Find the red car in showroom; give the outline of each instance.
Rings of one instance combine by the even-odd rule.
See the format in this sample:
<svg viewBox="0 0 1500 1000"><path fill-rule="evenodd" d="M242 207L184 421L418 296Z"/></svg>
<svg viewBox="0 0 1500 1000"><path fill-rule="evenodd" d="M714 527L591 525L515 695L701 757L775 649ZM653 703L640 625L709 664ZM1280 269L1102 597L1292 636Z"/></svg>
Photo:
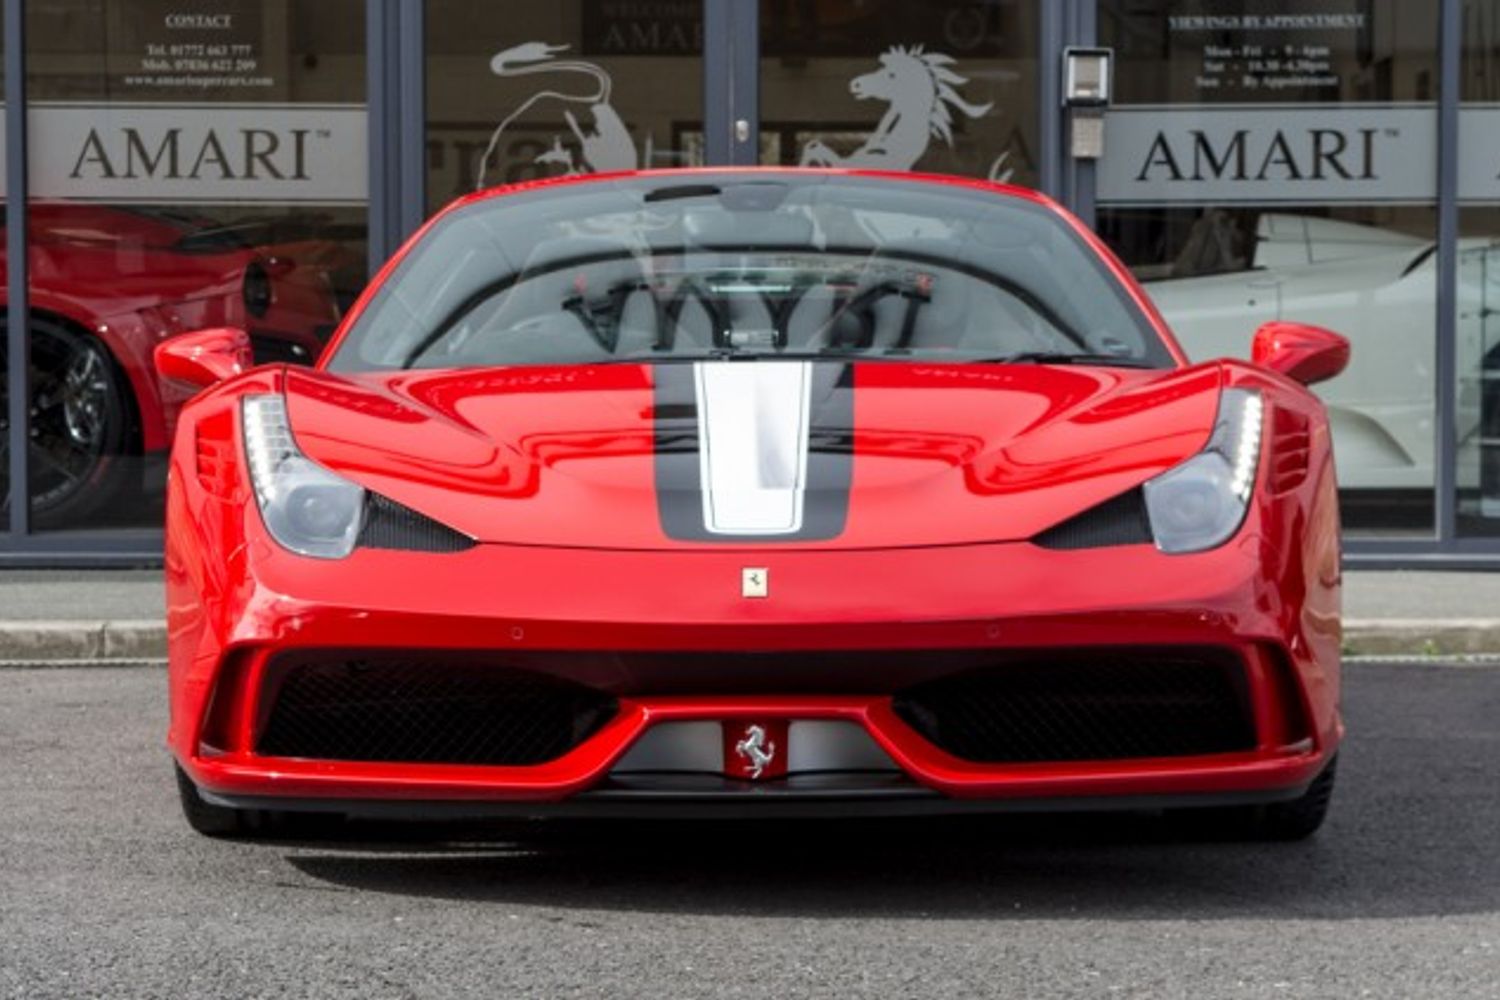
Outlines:
<svg viewBox="0 0 1500 1000"><path fill-rule="evenodd" d="M112 506L123 494L161 480L159 457L153 470L142 458L164 455L172 439L176 410L187 397L182 387L158 382L151 353L163 339L185 332L226 325L250 329L257 357L263 360L312 361L342 315L337 292L364 263L339 244L298 234L277 234L265 223L226 225L179 210L38 201L29 205L30 390L32 399L30 446L31 504L36 524L43 528L74 525ZM0 383L0 457L9 446L5 425L6 386ZM5 344L0 342L0 372L5 368ZM0 309L7 302L0 280Z"/></svg>
<svg viewBox="0 0 1500 1000"><path fill-rule="evenodd" d="M907 174L745 169L635 173L534 183L476 194L439 213L391 262L352 310L316 367L250 366L243 333L227 328L174 339L156 352L163 375L209 388L183 409L171 459L166 541L170 650L170 743L187 821L206 834L248 834L293 811L419 817L910 813L1002 809L1213 807L1249 835L1292 839L1316 830L1329 803L1341 727L1339 519L1325 410L1303 386L1339 372L1349 343L1331 332L1281 322L1255 333L1254 360L1190 365L1140 289L1092 233L1042 195L983 182Z"/></svg>

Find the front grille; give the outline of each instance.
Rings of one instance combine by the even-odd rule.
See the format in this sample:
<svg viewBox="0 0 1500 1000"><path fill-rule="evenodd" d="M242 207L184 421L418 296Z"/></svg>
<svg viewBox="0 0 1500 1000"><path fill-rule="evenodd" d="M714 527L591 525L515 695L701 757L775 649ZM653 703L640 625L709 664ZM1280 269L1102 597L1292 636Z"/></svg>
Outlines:
<svg viewBox="0 0 1500 1000"><path fill-rule="evenodd" d="M273 665L269 675L270 708L256 748L261 755L334 760L493 765L534 765L557 759L595 733L618 709L614 698L577 684L510 668L439 660L353 659L340 661Z"/></svg>
<svg viewBox="0 0 1500 1000"><path fill-rule="evenodd" d="M934 745L963 760L987 763L1048 762L1190 756L1253 749L1256 735L1241 660L1224 650L1086 651L1012 659L912 687L896 695L893 706L898 715Z"/></svg>

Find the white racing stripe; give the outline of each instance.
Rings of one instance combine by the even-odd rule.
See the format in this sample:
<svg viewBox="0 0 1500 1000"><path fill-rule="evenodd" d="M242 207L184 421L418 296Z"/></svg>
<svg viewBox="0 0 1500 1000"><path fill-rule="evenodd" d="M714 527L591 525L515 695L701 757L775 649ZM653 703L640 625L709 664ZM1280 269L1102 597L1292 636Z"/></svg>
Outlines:
<svg viewBox="0 0 1500 1000"><path fill-rule="evenodd" d="M809 448L812 369L811 362L708 362L695 364L695 385L698 420L700 472L705 529L715 534L768 535L797 533L802 525Z"/></svg>

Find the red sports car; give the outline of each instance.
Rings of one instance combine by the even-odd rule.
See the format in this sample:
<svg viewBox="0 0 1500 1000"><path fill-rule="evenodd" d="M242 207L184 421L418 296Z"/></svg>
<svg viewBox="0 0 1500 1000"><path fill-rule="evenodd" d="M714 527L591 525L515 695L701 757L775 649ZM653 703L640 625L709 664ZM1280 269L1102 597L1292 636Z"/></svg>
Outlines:
<svg viewBox="0 0 1500 1000"><path fill-rule="evenodd" d="M166 533L172 748L186 817L202 833L249 833L288 811L415 816L925 812L1035 808L1215 807L1255 836L1304 837L1319 826L1329 802L1340 735L1339 518L1325 411L1303 384L1334 375L1348 361L1347 341L1315 328L1276 323L1255 334L1255 361L1190 365L1139 288L1094 235L1040 194L976 181L902 174L744 169L636 173L525 184L466 197L430 221L365 292L316 367L249 366L242 333L222 329L174 340L156 352L163 375L211 387L183 409L171 461Z"/></svg>
<svg viewBox="0 0 1500 1000"><path fill-rule="evenodd" d="M363 260L337 244L274 231L267 224L228 226L177 210L39 201L28 206L32 434L30 439L31 509L39 527L72 527L117 503L123 494L146 486L160 492L161 459L171 440L177 408L187 398L181 387L159 384L152 367L152 351L166 337L207 327L229 325L250 329L257 358L313 361L341 317L338 286L362 286ZM0 467L8 445L5 422L6 387L0 377ZM5 369L5 344L0 341L0 373ZM158 456L154 472L141 456ZM0 276L6 263L0 238ZM0 310L7 303L0 279Z"/></svg>

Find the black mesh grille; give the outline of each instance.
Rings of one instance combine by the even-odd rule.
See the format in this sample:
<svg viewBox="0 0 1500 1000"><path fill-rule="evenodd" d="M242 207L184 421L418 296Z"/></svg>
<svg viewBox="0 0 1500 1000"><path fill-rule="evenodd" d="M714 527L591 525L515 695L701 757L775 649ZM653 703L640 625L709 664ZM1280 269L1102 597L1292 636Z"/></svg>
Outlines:
<svg viewBox="0 0 1500 1000"><path fill-rule="evenodd" d="M269 686L273 701L256 748L263 755L337 760L498 765L533 765L556 759L596 732L617 711L614 698L585 687L523 671L474 663L352 660L273 667Z"/></svg>
<svg viewBox="0 0 1500 1000"><path fill-rule="evenodd" d="M1079 549L1118 545L1148 543L1153 541L1143 490L1137 488L1094 507L1035 536L1033 540L1037 545L1054 549Z"/></svg>
<svg viewBox="0 0 1500 1000"><path fill-rule="evenodd" d="M1154 652L1131 650L1063 654L1001 663L913 687L895 697L894 708L904 720L935 745L961 759L985 763L1096 760L1188 756L1251 749L1256 743L1242 663L1233 654L1215 650Z"/></svg>
<svg viewBox="0 0 1500 1000"><path fill-rule="evenodd" d="M377 494L369 493L366 500L365 517L357 542L361 547L434 552L453 552L465 550L477 544L473 539L415 511Z"/></svg>

